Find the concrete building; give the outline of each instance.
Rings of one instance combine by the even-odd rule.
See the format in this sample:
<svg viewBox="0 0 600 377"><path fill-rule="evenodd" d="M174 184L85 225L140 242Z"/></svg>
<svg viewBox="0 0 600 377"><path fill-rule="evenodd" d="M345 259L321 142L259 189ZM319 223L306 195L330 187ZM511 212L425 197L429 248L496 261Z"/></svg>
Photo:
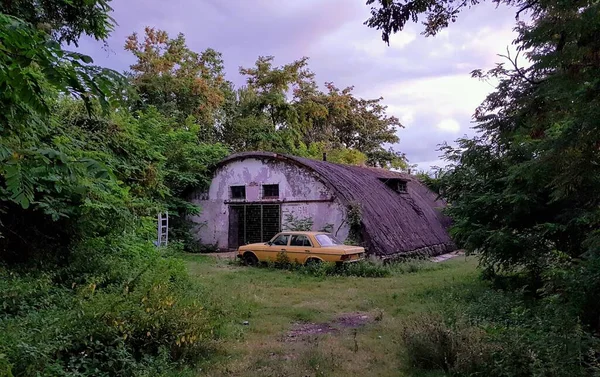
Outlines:
<svg viewBox="0 0 600 377"><path fill-rule="evenodd" d="M412 176L382 169L337 164L266 152L246 152L229 156L218 165L208 191L194 193L190 199L202 208L202 214L191 219L197 224L196 229L197 239L204 244L213 244L222 250L234 249L243 244L267 241L282 230L296 229L329 231L342 241L351 234L371 253L386 258L410 255L436 255L456 249L446 231L449 221L439 212L444 205L434 194Z"/></svg>

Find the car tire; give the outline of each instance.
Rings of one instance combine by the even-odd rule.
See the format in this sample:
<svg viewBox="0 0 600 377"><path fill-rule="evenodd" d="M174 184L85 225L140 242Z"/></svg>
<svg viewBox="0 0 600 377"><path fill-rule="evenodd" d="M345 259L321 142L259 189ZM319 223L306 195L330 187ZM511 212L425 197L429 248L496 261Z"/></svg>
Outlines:
<svg viewBox="0 0 600 377"><path fill-rule="evenodd" d="M315 258L309 258L305 263L305 265L309 267L318 266L322 263L322 260Z"/></svg>
<svg viewBox="0 0 600 377"><path fill-rule="evenodd" d="M250 252L246 252L243 256L244 263L249 266L254 266L258 265L259 260L258 259L254 253Z"/></svg>

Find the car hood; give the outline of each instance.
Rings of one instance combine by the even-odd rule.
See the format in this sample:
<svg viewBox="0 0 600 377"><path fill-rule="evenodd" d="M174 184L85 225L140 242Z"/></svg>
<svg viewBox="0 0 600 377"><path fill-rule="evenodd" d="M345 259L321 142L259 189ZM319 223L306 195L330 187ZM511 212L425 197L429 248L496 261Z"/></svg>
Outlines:
<svg viewBox="0 0 600 377"><path fill-rule="evenodd" d="M251 243L253 244L248 244L240 246L239 249L243 250L246 249L250 249L258 247L261 247L266 245L266 243Z"/></svg>

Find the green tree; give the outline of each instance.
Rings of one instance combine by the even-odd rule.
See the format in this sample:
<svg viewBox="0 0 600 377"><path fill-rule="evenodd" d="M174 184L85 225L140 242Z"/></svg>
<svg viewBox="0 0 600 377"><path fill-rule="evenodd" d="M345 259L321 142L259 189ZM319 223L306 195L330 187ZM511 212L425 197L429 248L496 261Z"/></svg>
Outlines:
<svg viewBox="0 0 600 377"><path fill-rule="evenodd" d="M254 68L243 68L239 71L247 77L247 86L238 90L230 99L229 117L224 130L225 140L236 150L250 150L257 149L289 153L307 157L320 159L323 152L329 152L330 161L378 166L388 168L405 166L404 155L383 148L384 144L397 142L396 129L401 126L397 118L388 116L381 99L368 100L355 97L352 93L353 87L339 89L331 83L326 83L327 92L322 92L319 88L305 58L280 67L273 67L273 57L259 57Z"/></svg>
<svg viewBox="0 0 600 377"><path fill-rule="evenodd" d="M125 49L133 53L138 60L131 66L131 81L139 97L133 100L133 110L144 109L150 106L154 106L165 115L175 117L180 123L185 123L189 117L202 126L201 131L204 141L216 141L218 136L217 121L227 93L231 88L231 84L224 79L224 69L221 54L212 49L208 49L201 53L194 52L187 47L184 35L180 34L172 40L166 32L146 27L144 41L140 41L136 32L127 38Z"/></svg>
<svg viewBox="0 0 600 377"><path fill-rule="evenodd" d="M30 24L40 30L48 33L55 40L60 43L64 42L77 45L78 40L83 33L98 40L105 40L113 29L115 22L109 14L112 9L109 5L110 0L77 0L61 1L19 0L5 0L0 2L0 13L12 16Z"/></svg>
<svg viewBox="0 0 600 377"><path fill-rule="evenodd" d="M51 108L55 98L60 94L69 95L82 98L90 111L93 100L98 102L107 110L110 100L118 100L121 76L113 71L90 65L93 61L87 56L62 50L58 42L53 40L45 33L36 29L32 25L14 17L0 14L0 37L2 49L0 49L0 72L5 72L0 77L0 174L3 179L0 185L0 197L4 200L15 202L26 208L33 202L36 190L42 196L47 187L41 182L52 175L57 164L65 164L71 175L83 165L98 170L99 166L90 161L78 161L67 158L60 151L49 146L45 149L40 148L40 139L50 131L48 122Z"/></svg>
<svg viewBox="0 0 600 377"><path fill-rule="evenodd" d="M570 300L576 300L586 323L598 329L600 286L598 271L600 251L600 198L597 194L600 187L600 134L598 123L600 108L600 4L590 0L564 1L505 2L518 6L517 12L530 11L531 22L518 22L516 44L519 52L525 52L530 64L528 68L520 67L516 56L505 55L507 62L499 64L488 72L474 71L473 76L484 79L492 77L499 81L496 90L488 96L475 113L479 135L470 139L460 139L456 147L447 145L442 148L450 165L441 176L441 192L450 203L448 212L454 219L452 234L461 246L472 252L481 252L483 265L494 271L518 270L523 267L535 277L554 277L552 284L563 284L561 291ZM384 33L399 30L407 20L403 15L410 9L418 14L448 6L451 2L415 1L404 4L383 2L392 19L373 26L383 26ZM449 13L441 11L428 16L426 31L431 33L446 25L434 15L447 19ZM406 8L425 3L438 4L433 8ZM564 288L564 279L573 282L568 288ZM564 275L557 270L557 266L563 268Z"/></svg>
<svg viewBox="0 0 600 377"><path fill-rule="evenodd" d="M417 22L423 16L426 20L422 23L426 26L423 35L432 36L456 20L460 12L475 6L486 0L465 0L461 1L449 0L367 0L366 4L371 6L371 16L364 24L381 31L383 40L389 44L389 35L402 31L408 22ZM527 11L535 12L535 8L542 5L543 1L535 0L488 0L493 3L517 7L517 19L522 12Z"/></svg>

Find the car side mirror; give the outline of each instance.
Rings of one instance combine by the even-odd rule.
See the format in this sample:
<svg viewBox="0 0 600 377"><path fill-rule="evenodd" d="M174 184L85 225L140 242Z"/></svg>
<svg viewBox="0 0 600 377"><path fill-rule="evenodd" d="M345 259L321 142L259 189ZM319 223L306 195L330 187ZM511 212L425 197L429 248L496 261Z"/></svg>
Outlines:
<svg viewBox="0 0 600 377"><path fill-rule="evenodd" d="M273 243L270 241L269 241L266 243L268 246L272 246Z"/></svg>

